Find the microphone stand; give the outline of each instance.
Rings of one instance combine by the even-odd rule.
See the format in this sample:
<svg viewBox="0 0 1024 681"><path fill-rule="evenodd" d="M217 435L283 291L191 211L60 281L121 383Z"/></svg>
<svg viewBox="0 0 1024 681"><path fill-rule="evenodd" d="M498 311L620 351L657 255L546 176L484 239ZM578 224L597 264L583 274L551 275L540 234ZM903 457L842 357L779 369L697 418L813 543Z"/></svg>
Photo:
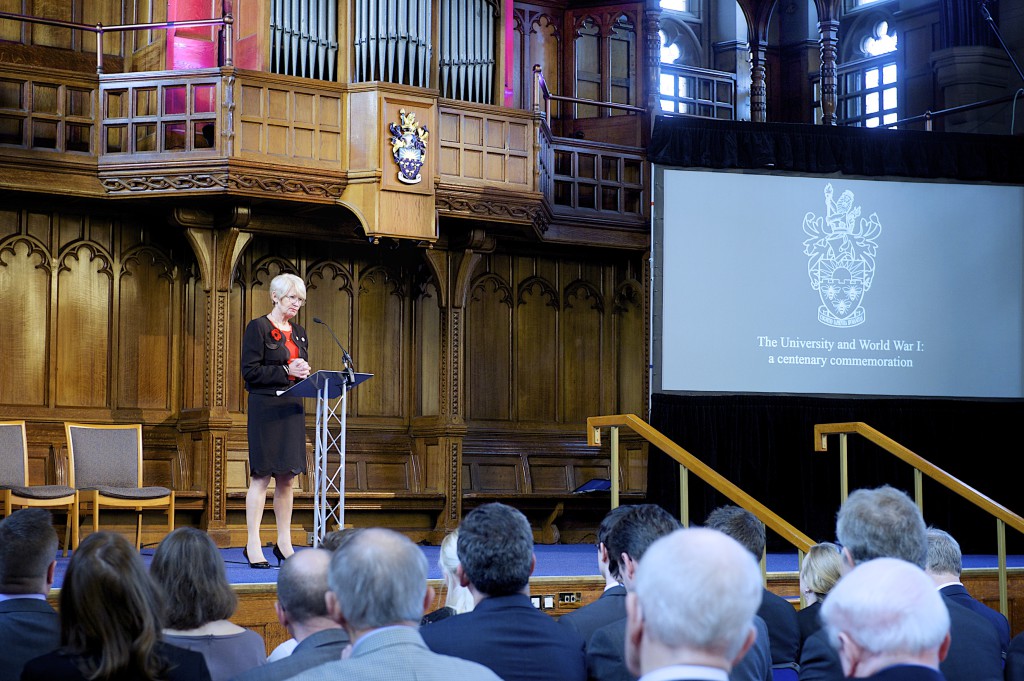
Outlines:
<svg viewBox="0 0 1024 681"><path fill-rule="evenodd" d="M1005 43L997 26L987 5L989 0L980 0L979 4L980 10L984 19L988 24L1002 48L1006 54L1021 80L1024 81L1024 73L1014 57L1011 51Z"/></svg>
<svg viewBox="0 0 1024 681"><path fill-rule="evenodd" d="M331 328L328 324L318 317L313 317L313 321L326 327L335 342L341 350L344 365L346 370L348 381L351 385L355 384L354 364L351 357Z"/></svg>

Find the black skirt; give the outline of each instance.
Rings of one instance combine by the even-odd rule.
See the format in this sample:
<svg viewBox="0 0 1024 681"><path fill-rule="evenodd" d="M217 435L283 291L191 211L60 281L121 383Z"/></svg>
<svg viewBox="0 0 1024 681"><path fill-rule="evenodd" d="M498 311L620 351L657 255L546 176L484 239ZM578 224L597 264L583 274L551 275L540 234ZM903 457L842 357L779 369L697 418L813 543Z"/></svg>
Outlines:
<svg viewBox="0 0 1024 681"><path fill-rule="evenodd" d="M250 393L248 401L248 432L250 475L256 477L286 473L295 474L305 473L307 469L305 421L303 398L283 397Z"/></svg>

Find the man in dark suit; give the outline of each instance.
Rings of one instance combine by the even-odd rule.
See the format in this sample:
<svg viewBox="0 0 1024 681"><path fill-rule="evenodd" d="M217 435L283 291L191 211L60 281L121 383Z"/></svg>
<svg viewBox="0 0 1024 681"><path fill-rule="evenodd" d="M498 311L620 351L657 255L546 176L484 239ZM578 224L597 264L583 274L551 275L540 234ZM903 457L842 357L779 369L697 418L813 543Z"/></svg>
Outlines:
<svg viewBox="0 0 1024 681"><path fill-rule="evenodd" d="M459 526L458 555L460 562L457 573L461 583L473 592L476 605L472 611L444 619L421 628L420 632L428 647L435 652L478 662L488 667L505 681L584 681L586 674L583 639L577 633L556 623L552 618L536 609L529 599L529 579L535 565L532 530L525 516L515 508L499 503L481 505L468 514Z"/></svg>
<svg viewBox="0 0 1024 681"><path fill-rule="evenodd" d="M350 642L347 633L328 613L325 598L328 588L328 572L332 553L321 549L307 549L297 552L283 564L278 575L275 609L280 624L288 630L298 644L290 655L274 662L255 667L238 676L235 681L282 681L326 662L340 659L344 648Z"/></svg>
<svg viewBox="0 0 1024 681"><path fill-rule="evenodd" d="M763 583L759 566L746 549L734 540L718 531L697 528L677 530L653 543L640 562L634 587L627 596L626 661L629 668L641 680L679 681L683 680L726 681L733 666L754 642L756 636L753 619L762 599Z"/></svg>
<svg viewBox="0 0 1024 681"><path fill-rule="evenodd" d="M878 558L860 564L850 572L833 588L821 608L821 620L830 637L837 645L844 675L849 678L865 678L880 681L944 681L938 666L947 654L950 643L950 619L942 597L936 591L929 577L917 566L897 558Z"/></svg>
<svg viewBox="0 0 1024 681"><path fill-rule="evenodd" d="M999 637L1004 657L1010 641L1010 627L1005 616L972 597L961 582L962 562L962 554L959 544L948 532L935 528L929 528L927 532L928 550L925 567L925 571L932 579L942 595L984 617L995 629Z"/></svg>
<svg viewBox="0 0 1024 681"><path fill-rule="evenodd" d="M758 614L767 624L771 645L772 661L774 665L787 666L792 665L799 660L800 636L799 623L795 608L785 599L765 588L761 605ZM713 509L703 526L721 531L736 540L751 552L758 562L763 557L766 545L765 526L753 513L734 505L728 505Z"/></svg>
<svg viewBox="0 0 1024 681"><path fill-rule="evenodd" d="M659 506L652 504L627 506L606 536L605 541L611 563L628 592L634 588L637 567L648 548L657 540L680 528L677 520ZM587 648L588 677L593 681L635 681L636 677L626 666L625 653L626 618L622 618L596 629L588 641ZM730 671L730 681L766 681L771 679L771 663L768 633L762 618L754 618L758 636L750 651Z"/></svg>
<svg viewBox="0 0 1024 681"><path fill-rule="evenodd" d="M605 581L605 589L597 600L575 611L562 616L559 620L559 624L573 628L586 642L597 629L610 623L625 618L625 600L626 590L619 575L619 561L609 554L607 546L608 535L614 525L628 510L630 506L618 506L606 514L599 527L597 537L597 554L599 570Z"/></svg>
<svg viewBox="0 0 1024 681"><path fill-rule="evenodd" d="M0 681L19 681L25 662L54 650L60 645L60 627L58 615L45 599L53 583L58 541L49 511L37 508L27 508L14 512L0 523L0 640L3 646L3 662L0 666Z"/></svg>
<svg viewBox="0 0 1024 681"><path fill-rule="evenodd" d="M847 568L880 557L898 558L923 568L927 553L927 532L920 510L905 493L888 485L875 489L859 489L850 494L838 512L836 532ZM948 598L943 597L949 613L952 642L947 655L939 668L948 681L1001 681L1003 674L999 639L992 626L982 617ZM801 654L800 681L840 681L844 678L838 654L830 643L825 630L820 630L805 641Z"/></svg>

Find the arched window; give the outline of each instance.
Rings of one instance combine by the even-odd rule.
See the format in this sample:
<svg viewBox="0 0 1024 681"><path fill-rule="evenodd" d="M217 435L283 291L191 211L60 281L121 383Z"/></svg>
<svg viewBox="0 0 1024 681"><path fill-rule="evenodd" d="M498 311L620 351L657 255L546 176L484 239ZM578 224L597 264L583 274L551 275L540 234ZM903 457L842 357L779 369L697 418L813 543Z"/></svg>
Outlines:
<svg viewBox="0 0 1024 681"><path fill-rule="evenodd" d="M659 101L661 110L666 112L725 119L735 119L736 74L713 71L704 67L707 61L702 36L706 36L708 28L702 20L701 0L660 0L661 13L660 26L661 45L659 83Z"/></svg>
<svg viewBox="0 0 1024 681"><path fill-rule="evenodd" d="M898 120L898 64L897 35L884 18L877 19L873 16L871 21L860 23L861 31L852 30L847 40L848 59L838 67L837 110L838 124L868 127L889 126Z"/></svg>

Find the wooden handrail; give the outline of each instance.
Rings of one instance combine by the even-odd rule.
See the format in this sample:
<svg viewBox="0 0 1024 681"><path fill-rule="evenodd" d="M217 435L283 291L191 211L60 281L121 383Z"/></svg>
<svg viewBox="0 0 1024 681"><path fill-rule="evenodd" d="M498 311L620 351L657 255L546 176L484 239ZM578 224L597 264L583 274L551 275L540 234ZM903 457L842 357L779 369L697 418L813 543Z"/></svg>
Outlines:
<svg viewBox="0 0 1024 681"><path fill-rule="evenodd" d="M1024 518L983 494L867 424L862 422L819 424L814 426L815 442L815 451L822 452L827 451L827 435L832 434L858 434L882 448L968 501L1020 532L1024 534Z"/></svg>
<svg viewBox="0 0 1024 681"><path fill-rule="evenodd" d="M806 553L816 542L750 495L644 421L632 414L591 417L587 418L587 440L589 446L599 446L601 442L600 430L604 427L612 428L613 440L617 438L617 427L626 426L675 460L684 468L694 473L706 483L738 505L752 512L769 528L798 549L802 553ZM618 480L617 452L613 452L614 468L610 473L614 483Z"/></svg>
<svg viewBox="0 0 1024 681"><path fill-rule="evenodd" d="M1003 506L879 431L863 422L818 424L814 425L815 451L827 452L827 435L834 434L840 435L840 458L841 498L845 500L848 490L847 449L846 437L850 434L857 434L867 439L914 468L915 484L915 502L923 510L923 493L921 476L925 475L992 516L996 519L996 530L1000 611L1008 618L1008 598L1005 529L1007 525L1024 534L1024 518Z"/></svg>

